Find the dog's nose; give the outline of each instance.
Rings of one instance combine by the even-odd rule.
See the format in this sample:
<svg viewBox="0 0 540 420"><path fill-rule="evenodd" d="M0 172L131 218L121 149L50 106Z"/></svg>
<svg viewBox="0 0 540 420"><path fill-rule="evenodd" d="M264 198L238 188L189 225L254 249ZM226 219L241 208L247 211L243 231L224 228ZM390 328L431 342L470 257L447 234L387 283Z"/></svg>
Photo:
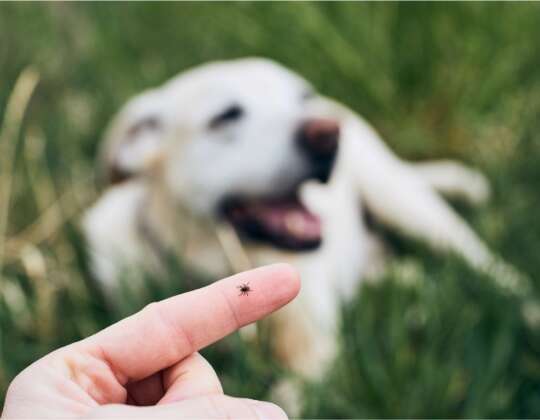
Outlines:
<svg viewBox="0 0 540 420"><path fill-rule="evenodd" d="M311 156L316 159L326 159L333 158L337 150L340 129L337 120L317 118L309 120L303 123L299 130L297 139L299 146Z"/></svg>

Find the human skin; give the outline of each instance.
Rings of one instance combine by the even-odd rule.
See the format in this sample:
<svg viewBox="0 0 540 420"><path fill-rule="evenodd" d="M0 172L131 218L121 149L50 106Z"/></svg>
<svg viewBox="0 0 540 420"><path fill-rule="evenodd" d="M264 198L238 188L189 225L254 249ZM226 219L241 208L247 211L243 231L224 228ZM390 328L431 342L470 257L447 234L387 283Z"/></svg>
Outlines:
<svg viewBox="0 0 540 420"><path fill-rule="evenodd" d="M206 287L149 305L139 312L87 338L59 349L34 362L14 379L7 392L2 418L158 418L286 418L286 414L275 404L225 395L217 375L211 366L197 351L242 327L264 317L291 301L299 292L300 280L295 270L286 264L276 264L241 273L214 283ZM251 291L246 295L240 295L237 286L249 282Z"/></svg>

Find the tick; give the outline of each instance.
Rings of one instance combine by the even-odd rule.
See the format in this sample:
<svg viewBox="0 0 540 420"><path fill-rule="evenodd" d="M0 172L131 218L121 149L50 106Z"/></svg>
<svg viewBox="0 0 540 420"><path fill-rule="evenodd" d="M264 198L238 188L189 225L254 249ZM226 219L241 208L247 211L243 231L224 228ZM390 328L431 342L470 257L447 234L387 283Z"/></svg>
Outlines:
<svg viewBox="0 0 540 420"><path fill-rule="evenodd" d="M248 295L252 290L249 285L249 282L245 283L243 283L237 287L239 290L240 291L239 296Z"/></svg>

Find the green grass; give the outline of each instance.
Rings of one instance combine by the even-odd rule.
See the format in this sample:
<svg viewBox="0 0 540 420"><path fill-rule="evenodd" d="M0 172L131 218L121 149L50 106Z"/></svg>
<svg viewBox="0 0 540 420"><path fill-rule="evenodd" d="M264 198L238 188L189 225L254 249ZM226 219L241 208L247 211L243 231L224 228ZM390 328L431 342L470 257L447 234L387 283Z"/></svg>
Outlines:
<svg viewBox="0 0 540 420"><path fill-rule="evenodd" d="M324 93L337 98L365 116L401 156L411 159L448 157L462 160L483 170L493 183L493 200L481 209L458 208L492 248L532 278L535 295L538 291L540 224L538 220L540 170L540 4L438 3L434 4L356 3L247 3L0 4L0 117L18 76L29 65L39 73L40 81L25 114L20 135L1 141L0 153L5 152L7 142L18 140L7 230L8 243L56 202L42 227L61 226L42 235L34 229L24 239L25 247L8 248L0 274L0 396L14 375L44 353L94 332L151 300L186 288L188 276L179 266L172 270L170 287L126 299L121 312L108 310L88 273L83 242L76 226L78 213L99 194L93 180L95 153L106 122L127 98L147 87L157 85L183 69L208 60L255 55L271 57L300 72ZM488 279L471 271L459 260L434 255L417 243L390 236L396 252L395 264L381 283L367 284L343 311L342 350L329 376L320 384L306 384L305 415L314 417L540 417L540 325L533 308L524 312L522 302L499 292ZM286 372L267 358L267 339L247 348L235 335L204 353L217 368L228 393L264 399L271 384Z"/></svg>

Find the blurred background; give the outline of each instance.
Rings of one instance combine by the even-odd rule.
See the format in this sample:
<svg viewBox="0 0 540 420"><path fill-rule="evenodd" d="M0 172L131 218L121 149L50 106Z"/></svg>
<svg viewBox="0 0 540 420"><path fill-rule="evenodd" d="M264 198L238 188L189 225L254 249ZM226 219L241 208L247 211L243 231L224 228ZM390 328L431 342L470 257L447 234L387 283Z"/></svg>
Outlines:
<svg viewBox="0 0 540 420"><path fill-rule="evenodd" d="M84 245L78 227L80 213L101 192L94 165L98 143L108 120L131 95L161 83L185 68L210 60L256 55L273 58L305 76L323 93L344 102L369 120L400 155L410 160L445 157L459 159L484 171L493 184L493 200L477 210L454 204L492 248L533 279L535 294L538 290L540 223L538 219L540 174L540 4L438 3L434 4L302 3L185 3L80 4L66 3L18 4L0 4L0 404L9 381L29 363L53 349L90 334L153 300L185 289L191 284L179 261L167 288L150 288L141 296L126 296L121 309L109 309L89 274ZM537 296L528 296L527 302L504 294L489 281L453 258L435 256L421 245L386 233L396 257L383 281L365 285L352 303L343 309L342 351L325 383L305 385L304 417L540 417L540 306L533 303ZM257 345L247 348L237 335L228 338L204 353L220 372L227 393L264 399L275 380L288 373L269 361L264 335Z"/></svg>

